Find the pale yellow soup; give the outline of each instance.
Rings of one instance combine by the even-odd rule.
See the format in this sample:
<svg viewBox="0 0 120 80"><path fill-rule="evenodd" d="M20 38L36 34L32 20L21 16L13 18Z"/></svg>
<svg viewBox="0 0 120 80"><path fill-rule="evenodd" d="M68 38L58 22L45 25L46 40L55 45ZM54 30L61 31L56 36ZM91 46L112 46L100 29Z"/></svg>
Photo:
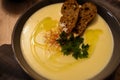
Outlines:
<svg viewBox="0 0 120 80"><path fill-rule="evenodd" d="M113 48L114 42L113 44L113 39L112 34L110 30L108 25L101 16L97 15L96 17L88 27L83 36L84 40L84 44L85 43L90 45L88 52L89 54L88 58L80 59L77 60L70 55L68 56L63 55L63 54L59 45L53 42L54 43L50 43L50 42L52 39L53 35L50 34L53 33L54 35L59 34L59 20L61 16L61 12L60 12L62 4L63 3L59 3L59 4L50 5L45 7L41 9L36 12L29 18L24 26L21 36L21 46L23 54L24 57L27 62L34 71L50 80L85 80L90 79L102 71L108 63L112 55Z"/></svg>

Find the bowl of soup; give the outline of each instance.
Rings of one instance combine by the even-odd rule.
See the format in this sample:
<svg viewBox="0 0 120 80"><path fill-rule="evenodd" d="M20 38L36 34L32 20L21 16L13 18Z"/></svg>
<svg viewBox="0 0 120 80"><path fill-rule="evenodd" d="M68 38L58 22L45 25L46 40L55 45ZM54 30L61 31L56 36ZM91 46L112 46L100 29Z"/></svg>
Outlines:
<svg viewBox="0 0 120 80"><path fill-rule="evenodd" d="M59 30L58 31L58 26L61 15L61 8L64 1L60 0L55 0L51 2L44 0L45 1L41 1L26 12L22 15L16 24L13 32L12 41L12 46L17 60L20 65L25 71L27 73L35 79L40 80L89 80L87 79L96 80L101 80L107 77L108 76L115 70L119 63L120 57L119 53L120 51L120 35L119 37L120 29L120 24L118 21L109 10L97 3L93 2L97 6L98 12L96 16L92 22L88 25L88 27L84 33L83 38L84 36L84 42L89 44L90 46L88 51L89 53L89 57L84 59L77 59L79 60L74 59L71 55L67 56L63 55L58 45L52 41L54 37L58 34ZM79 3L84 3L83 1Z"/></svg>

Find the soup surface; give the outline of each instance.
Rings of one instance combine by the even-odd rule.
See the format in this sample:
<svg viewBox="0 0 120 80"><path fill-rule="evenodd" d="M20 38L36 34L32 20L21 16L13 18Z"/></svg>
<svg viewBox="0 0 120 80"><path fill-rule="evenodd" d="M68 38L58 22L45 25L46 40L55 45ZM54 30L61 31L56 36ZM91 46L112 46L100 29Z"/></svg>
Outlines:
<svg viewBox="0 0 120 80"><path fill-rule="evenodd" d="M88 52L89 54L88 58L80 59L77 60L70 55L68 56L63 55L63 54L60 47L56 42L55 40L59 33L59 25L58 27L60 16L61 18L61 12L60 12L62 4L63 3L57 3L59 4L55 4L47 6L39 10L32 15L28 20L24 26L21 36L21 47L23 54L24 57L27 62L31 67L31 68L39 74L51 80L84 80L89 79L96 75L102 70L103 70L109 61L112 55L113 47L113 39L112 34L109 28L109 27L102 17L98 15L95 18L88 26L88 27L83 36L84 40L84 44L85 43L90 45Z"/></svg>

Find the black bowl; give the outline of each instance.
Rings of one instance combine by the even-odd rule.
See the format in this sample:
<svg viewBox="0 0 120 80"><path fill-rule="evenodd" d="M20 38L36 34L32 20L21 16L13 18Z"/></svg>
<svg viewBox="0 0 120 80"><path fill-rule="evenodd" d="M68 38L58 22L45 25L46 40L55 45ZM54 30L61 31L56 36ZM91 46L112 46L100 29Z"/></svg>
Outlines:
<svg viewBox="0 0 120 80"><path fill-rule="evenodd" d="M17 60L20 65L25 71L27 73L35 79L44 80L49 80L45 78L35 72L28 64L25 60L22 53L20 43L20 38L22 30L24 26L24 25L30 16L38 10L41 9L41 8L51 4L63 2L65 0L45 0L41 1L37 4L32 7L28 10L20 17L15 26L12 36L12 47L14 51L15 56ZM119 36L120 32L120 24L116 18L112 13L112 12L105 8L102 4L92 1L92 2L96 4L98 10L98 14L104 18L104 19L108 24L113 36L114 42L114 46L112 58L110 60L108 64L98 75L94 76L91 80L101 80L105 78L111 74L116 68L118 65L120 61L120 35ZM87 0L80 0L80 3L82 3L86 1L89 1ZM88 0L90 1L92 0Z"/></svg>

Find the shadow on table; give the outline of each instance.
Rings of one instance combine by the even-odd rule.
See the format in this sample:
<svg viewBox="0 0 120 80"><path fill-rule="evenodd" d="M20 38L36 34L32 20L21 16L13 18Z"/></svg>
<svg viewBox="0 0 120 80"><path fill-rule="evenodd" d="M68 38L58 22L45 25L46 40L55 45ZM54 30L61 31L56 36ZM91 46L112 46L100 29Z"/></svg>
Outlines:
<svg viewBox="0 0 120 80"><path fill-rule="evenodd" d="M118 8L120 8L120 0L108 0L110 1L106 0L107 1Z"/></svg>
<svg viewBox="0 0 120 80"><path fill-rule="evenodd" d="M24 12L25 10L26 12L26 8L27 9L39 0L2 0L2 9L6 12L10 14L19 14Z"/></svg>
<svg viewBox="0 0 120 80"><path fill-rule="evenodd" d="M28 76L21 68L15 59L12 49L11 45L9 45L5 44L5 45L0 46L0 80L34 80Z"/></svg>
<svg viewBox="0 0 120 80"><path fill-rule="evenodd" d="M5 44L1 46L0 47L0 80L34 80L26 74L19 65L16 60L14 56L14 54L12 50L12 48L10 44ZM115 78L117 73L116 73L118 69L120 70L119 66L116 71L112 72L114 73L112 74L104 80L120 80L120 78ZM120 76L118 75L117 75L118 77ZM120 75L120 72L119 73Z"/></svg>

